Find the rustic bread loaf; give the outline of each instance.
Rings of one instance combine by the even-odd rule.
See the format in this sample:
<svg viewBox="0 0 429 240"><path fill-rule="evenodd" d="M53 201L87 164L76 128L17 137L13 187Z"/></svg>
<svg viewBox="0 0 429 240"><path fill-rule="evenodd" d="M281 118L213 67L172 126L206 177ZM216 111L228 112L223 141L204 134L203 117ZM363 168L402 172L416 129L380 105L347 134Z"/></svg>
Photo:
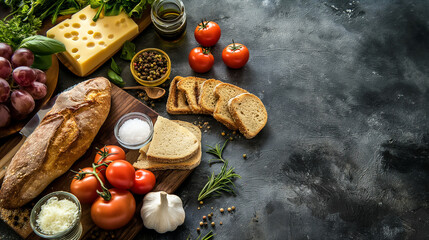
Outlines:
<svg viewBox="0 0 429 240"><path fill-rule="evenodd" d="M150 146L150 143L149 143L140 149L140 155L137 161L132 165L139 169L155 170L178 169L192 169L199 165L201 161L201 130L196 126L191 123L183 121L177 120L171 120L174 122L186 128L194 134L197 138L200 144L199 152L192 157L186 161L177 163L160 163L155 161L151 161L147 159L146 153Z"/></svg>
<svg viewBox="0 0 429 240"><path fill-rule="evenodd" d="M214 89L214 93L218 100L217 100L213 114L213 117L218 121L225 125L228 129L234 130L238 129L229 111L228 106L228 101L232 98L242 93L247 93L247 91L234 85L226 83L221 83L216 85Z"/></svg>
<svg viewBox="0 0 429 240"><path fill-rule="evenodd" d="M215 107L217 99L215 95L213 90L215 86L223 82L213 79L208 79L207 81L203 82L200 89L200 93L198 101L198 104L205 113L209 114L213 114Z"/></svg>
<svg viewBox="0 0 429 240"><path fill-rule="evenodd" d="M181 91L185 93L186 99L191 109L194 114L199 114L204 113L198 103L198 99L200 94L200 88L202 84L206 81L206 79L195 77L185 77L180 80L177 84L177 88Z"/></svg>
<svg viewBox="0 0 429 240"><path fill-rule="evenodd" d="M177 89L177 83L183 78L179 76L176 76L172 81L170 84L169 93L168 99L167 100L166 109L169 114L192 114L192 111L190 107L187 102L186 98L185 93Z"/></svg>
<svg viewBox="0 0 429 240"><path fill-rule="evenodd" d="M165 163L182 162L187 160L197 153L200 144L197 138L194 134L187 129L172 121L163 117L158 116L157 120L154 126L154 132L151 144L147 152L147 158L152 161L163 162Z"/></svg>
<svg viewBox="0 0 429 240"><path fill-rule="evenodd" d="M233 118L240 132L248 139L250 139L254 137L263 129L267 122L268 115L264 105L260 99L256 96L252 94L248 93L242 93L228 101L228 107L229 111Z"/></svg>
<svg viewBox="0 0 429 240"><path fill-rule="evenodd" d="M12 159L10 164L7 169L5 177L0 190L0 206L6 208L16 208L22 206L32 200L44 190L52 181L66 172L76 160L80 158L86 151L107 117L110 109L111 101L111 86L109 81L105 78L99 77L82 82L78 84L70 90L59 95L53 108L49 111L40 124L28 138Z"/></svg>

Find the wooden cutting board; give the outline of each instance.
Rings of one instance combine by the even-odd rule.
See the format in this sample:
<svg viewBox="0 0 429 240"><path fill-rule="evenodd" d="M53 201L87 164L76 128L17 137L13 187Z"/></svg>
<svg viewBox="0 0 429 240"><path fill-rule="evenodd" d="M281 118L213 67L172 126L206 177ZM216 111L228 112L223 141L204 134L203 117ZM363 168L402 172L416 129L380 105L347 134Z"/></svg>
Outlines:
<svg viewBox="0 0 429 240"><path fill-rule="evenodd" d="M101 148L105 145L119 145L113 133L114 127L116 123L122 115L131 112L142 112L146 114L155 122L158 114L135 98L113 84L112 93L112 105L108 117L85 155L80 158L70 169L77 171L79 168L90 167L96 153L95 147ZM74 174L69 171L52 182L35 200L21 208L13 210L0 209L0 218L4 221L21 236L26 239L42 239L33 233L29 223L29 217L32 206L43 196L51 192L60 190L69 191L69 186ZM119 239L124 240L133 239L143 227L143 224L139 214L142 204L142 196L135 195L137 205L135 217L125 227L112 231L104 231L95 226L90 217L90 205L82 205L82 217L81 221L83 228L82 239ZM162 190L168 193L173 193L192 171L190 170L167 170L163 171L154 171L157 183L153 191L158 191ZM7 140L9 144L3 144L0 148L0 158L7 152L7 148L11 148L15 142L20 140L18 135L13 138ZM136 160L139 154L137 150L130 150L124 149L127 153L127 160L132 163Z"/></svg>

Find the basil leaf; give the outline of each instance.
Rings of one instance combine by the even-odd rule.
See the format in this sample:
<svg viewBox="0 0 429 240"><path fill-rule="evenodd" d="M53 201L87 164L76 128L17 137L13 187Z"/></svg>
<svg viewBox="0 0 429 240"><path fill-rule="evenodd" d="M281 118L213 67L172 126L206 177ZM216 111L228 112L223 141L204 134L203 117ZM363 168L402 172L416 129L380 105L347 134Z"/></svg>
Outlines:
<svg viewBox="0 0 429 240"><path fill-rule="evenodd" d="M117 74L120 75L122 71L113 58L112 59L111 66L110 66L113 71Z"/></svg>
<svg viewBox="0 0 429 240"><path fill-rule="evenodd" d="M52 64L52 56L50 55L40 55L34 54L34 61L32 66L30 67L35 68L42 70L47 70Z"/></svg>
<svg viewBox="0 0 429 240"><path fill-rule="evenodd" d="M119 15L122 10L123 10L123 6L119 3L116 3L112 6L108 6L106 10L105 8L105 16L114 16Z"/></svg>
<svg viewBox="0 0 429 240"><path fill-rule="evenodd" d="M111 81L116 85L120 87L122 87L126 84L125 83L122 78L121 76L120 76L111 69L109 69L108 72L108 76Z"/></svg>
<svg viewBox="0 0 429 240"><path fill-rule="evenodd" d="M66 51L64 44L57 40L39 35L34 35L36 36L32 36L25 39L21 42L20 48L26 48L33 52L33 54L45 55L49 55L60 52Z"/></svg>
<svg viewBox="0 0 429 240"><path fill-rule="evenodd" d="M123 46L121 55L120 57L125 60L131 61L133 57L135 54L135 48L136 48L135 44L129 41L126 41Z"/></svg>

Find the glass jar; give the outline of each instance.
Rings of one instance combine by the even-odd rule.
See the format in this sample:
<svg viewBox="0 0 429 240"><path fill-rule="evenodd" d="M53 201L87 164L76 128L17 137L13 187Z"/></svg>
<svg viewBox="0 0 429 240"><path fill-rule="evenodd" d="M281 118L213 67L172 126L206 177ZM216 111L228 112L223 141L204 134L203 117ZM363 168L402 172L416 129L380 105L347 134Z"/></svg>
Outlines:
<svg viewBox="0 0 429 240"><path fill-rule="evenodd" d="M46 239L65 240L77 240L81 237L83 229L80 220L81 216L81 212L82 212L80 203L76 196L70 193L63 191L56 191L58 192L53 192L45 196L38 201L33 208L30 215L30 224L34 232L39 236ZM70 227L63 231L55 234L46 234L42 232L37 223L38 216L41 210L41 208L50 198L55 197L59 200L57 201L61 200L66 199L74 203L78 208L78 212L77 217L72 223Z"/></svg>
<svg viewBox="0 0 429 240"><path fill-rule="evenodd" d="M181 39L186 33L186 28L187 22L186 17L185 6L181 0L155 0L152 5L151 10L151 19L154 25L156 32L165 40L169 41L173 41Z"/></svg>

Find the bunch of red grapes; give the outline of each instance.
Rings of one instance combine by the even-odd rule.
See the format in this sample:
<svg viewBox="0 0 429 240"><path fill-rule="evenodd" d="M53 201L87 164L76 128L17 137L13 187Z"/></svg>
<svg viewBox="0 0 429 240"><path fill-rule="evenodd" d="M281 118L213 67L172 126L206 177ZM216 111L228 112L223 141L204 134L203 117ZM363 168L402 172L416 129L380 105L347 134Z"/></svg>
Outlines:
<svg viewBox="0 0 429 240"><path fill-rule="evenodd" d="M23 119L35 109L35 101L42 99L46 96L47 92L46 79L46 75L43 71L29 67L34 63L34 56L32 52L25 48L18 49L14 52L8 44L0 43L0 127L8 126L12 119L19 120Z"/></svg>

